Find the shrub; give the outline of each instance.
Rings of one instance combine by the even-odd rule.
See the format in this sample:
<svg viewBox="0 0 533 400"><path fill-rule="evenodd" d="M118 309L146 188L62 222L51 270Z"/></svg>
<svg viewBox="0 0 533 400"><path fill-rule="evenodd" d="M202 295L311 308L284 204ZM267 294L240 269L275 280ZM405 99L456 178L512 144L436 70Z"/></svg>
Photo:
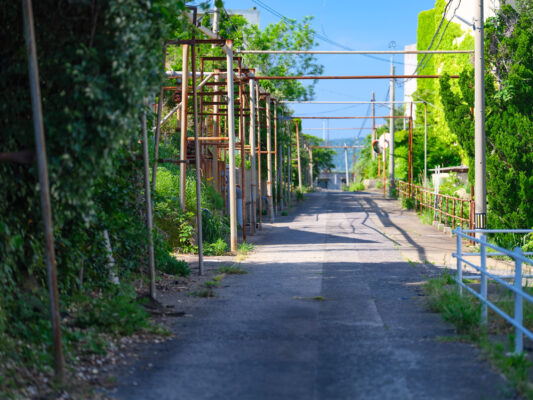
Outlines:
<svg viewBox="0 0 533 400"><path fill-rule="evenodd" d="M223 255L228 251L228 247L227 243L223 240L219 238L216 242L212 243L206 243L204 246L204 254L207 255Z"/></svg>

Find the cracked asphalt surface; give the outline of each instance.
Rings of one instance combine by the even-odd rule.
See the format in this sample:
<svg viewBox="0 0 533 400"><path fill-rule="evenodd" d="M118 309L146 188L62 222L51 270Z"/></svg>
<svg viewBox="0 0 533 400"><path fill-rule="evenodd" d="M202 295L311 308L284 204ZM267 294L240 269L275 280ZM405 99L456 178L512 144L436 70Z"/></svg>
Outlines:
<svg viewBox="0 0 533 400"><path fill-rule="evenodd" d="M200 299L192 311L193 317L179 319L175 324L176 339L150 347L134 365L119 378L120 384L112 396L122 399L186 400L195 399L512 399L516 396L506 382L480 355L473 345L443 339L455 335L452 326L443 322L439 315L429 312L421 296L420 282L440 272L433 265L408 263L400 252L398 243L385 234L371 219L378 214L383 222L388 214L376 206L377 193L318 192L307 195L305 203L285 217L280 217L259 236L255 251L242 265L249 274L225 277L225 287L217 290L217 299ZM408 232L402 232L411 246L417 247L416 238L411 239Z"/></svg>

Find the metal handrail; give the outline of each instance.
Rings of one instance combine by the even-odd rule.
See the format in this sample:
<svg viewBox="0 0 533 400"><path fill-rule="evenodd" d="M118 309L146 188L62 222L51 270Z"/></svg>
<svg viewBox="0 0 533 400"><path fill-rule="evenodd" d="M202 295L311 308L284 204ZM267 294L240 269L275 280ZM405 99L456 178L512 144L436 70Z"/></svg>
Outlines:
<svg viewBox="0 0 533 400"><path fill-rule="evenodd" d="M441 222L450 220L453 227L466 225L471 228L474 226L473 219L475 205L472 199L465 199L435 192L434 190L426 187L416 185L403 181L399 181L398 185L400 194L404 197L413 199L415 210L422 212L424 208L426 210L434 210L434 220ZM468 217L465 217L465 213L468 213Z"/></svg>
<svg viewBox="0 0 533 400"><path fill-rule="evenodd" d="M522 274L522 263L533 265L533 260L525 255L533 255L532 251L524 254L521 248L516 248L512 251L487 242L486 234L497 233L510 233L517 234L532 233L533 229L465 229L458 228L452 231L456 234L457 244L456 252L452 254L457 260L457 272L455 278L462 296L462 288L466 289L481 301L482 306L481 313L481 320L483 324L487 324L488 312L488 307L490 308L515 327L515 353L519 354L523 352L523 334L533 340L533 332L523 326L523 299L533 303L533 297L522 289L522 279L530 276ZM488 299L487 284L488 279L497 282L514 293L514 318L507 314ZM487 256L505 255L511 257L515 263L514 284L509 284L503 280L514 276L498 276L487 271ZM480 293L463 282L463 272L462 267L463 263L470 266L480 273ZM462 253L462 239L466 239L471 242L480 244L480 253ZM473 255L480 256L480 266L463 258ZM494 249L496 253L488 253L487 248ZM470 234L481 234L479 238Z"/></svg>

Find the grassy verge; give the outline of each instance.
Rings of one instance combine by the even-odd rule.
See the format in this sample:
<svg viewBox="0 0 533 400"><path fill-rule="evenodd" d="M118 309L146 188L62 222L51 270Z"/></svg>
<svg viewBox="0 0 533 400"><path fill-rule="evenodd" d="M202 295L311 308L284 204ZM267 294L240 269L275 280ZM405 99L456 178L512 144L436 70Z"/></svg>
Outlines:
<svg viewBox="0 0 533 400"><path fill-rule="evenodd" d="M510 329L508 324L504 324L501 319L495 313L489 313L489 324L485 326L481 321L481 304L474 296L466 293L460 294L457 285L450 274L445 272L441 277L429 280L423 287L427 295L429 306L432 311L441 313L443 319L453 324L459 335L458 339L467 341L476 344L493 364L525 398L533 400L533 386L530 380L531 361L524 354L518 355L512 353L514 349L514 336ZM493 302L504 308L509 307L507 296L496 295ZM502 342L493 340L496 334L501 338L502 334L507 336L507 341ZM533 310L526 310L524 321L532 318L527 314L533 314Z"/></svg>
<svg viewBox="0 0 533 400"><path fill-rule="evenodd" d="M136 289L132 284L124 283L90 291L81 291L68 299L68 303L61 303L63 349L66 367L66 383L63 388L54 384L53 375L52 342L47 309L48 305L46 292L22 293L16 302L6 303L10 310L18 316L0 336L0 398L12 399L31 398L56 398L62 391L78 399L92 398L91 381L100 374L100 368L94 368L96 362L103 362L117 351L117 344L123 337L132 336L143 337L169 335L168 330L154 323L143 305L147 299L138 296Z"/></svg>

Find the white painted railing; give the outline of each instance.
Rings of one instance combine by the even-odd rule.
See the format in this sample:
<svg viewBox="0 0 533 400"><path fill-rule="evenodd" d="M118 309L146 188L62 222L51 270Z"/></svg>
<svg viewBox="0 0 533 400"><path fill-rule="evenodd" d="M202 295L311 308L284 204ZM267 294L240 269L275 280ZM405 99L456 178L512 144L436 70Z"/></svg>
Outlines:
<svg viewBox="0 0 533 400"><path fill-rule="evenodd" d="M516 248L512 251L500 247L487 242L487 234L498 233L506 233L523 234L533 232L533 230L525 229L505 230L499 229L491 230L487 229L483 230L464 230L458 228L453 231L456 235L457 241L456 251L453 255L457 260L457 271L455 279L459 286L462 295L462 287L467 290L481 301L481 321L486 325L488 316L488 307L515 327L515 354L523 353L523 335L533 340L533 333L523 326L523 299L533 304L533 296L523 291L522 280L531 276L522 274L522 264L533 265L533 260L525 256L533 255L533 252L524 253L521 248ZM488 279L495 281L514 293L514 317L509 315L489 300L487 295ZM514 261L514 275L498 276L487 271L487 257L508 256ZM462 238L480 245L480 253L463 253ZM473 268L479 272L480 276L463 276L463 263ZM480 291L478 292L462 281L467 278L480 280ZM474 264L465 257L480 256L480 265ZM513 285L503 280L513 278ZM496 252L487 252L488 248ZM481 235L476 239L476 234Z"/></svg>

